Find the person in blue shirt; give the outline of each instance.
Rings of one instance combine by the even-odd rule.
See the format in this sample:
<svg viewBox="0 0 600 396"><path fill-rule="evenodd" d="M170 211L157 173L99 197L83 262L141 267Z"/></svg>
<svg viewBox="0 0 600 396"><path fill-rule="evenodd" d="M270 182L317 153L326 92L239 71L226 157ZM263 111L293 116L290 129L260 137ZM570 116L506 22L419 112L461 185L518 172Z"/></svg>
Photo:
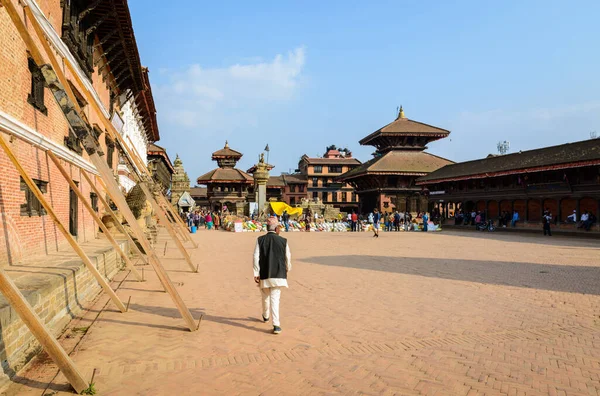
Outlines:
<svg viewBox="0 0 600 396"><path fill-rule="evenodd" d="M373 237L374 237L378 238L379 234L379 230L380 226L381 215L376 207L373 212L373 227L374 233Z"/></svg>
<svg viewBox="0 0 600 396"><path fill-rule="evenodd" d="M516 222L520 220L518 211L514 211L511 223L512 228L513 227L515 227L516 223Z"/></svg>
<svg viewBox="0 0 600 396"><path fill-rule="evenodd" d="M423 231L426 232L428 231L428 222L429 218L426 212L425 212L422 217L423 225Z"/></svg>

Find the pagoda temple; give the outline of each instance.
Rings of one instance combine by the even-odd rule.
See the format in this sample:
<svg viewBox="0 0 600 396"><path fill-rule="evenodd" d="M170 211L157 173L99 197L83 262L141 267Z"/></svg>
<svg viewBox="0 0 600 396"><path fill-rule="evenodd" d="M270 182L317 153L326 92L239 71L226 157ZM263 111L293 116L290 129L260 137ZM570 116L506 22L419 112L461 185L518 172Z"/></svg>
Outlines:
<svg viewBox="0 0 600 396"><path fill-rule="evenodd" d="M427 143L447 137L450 131L406 118L401 106L396 120L372 133L358 142L362 145L370 145L376 148L374 158L339 176L337 180L351 184L359 195L360 205L360 211L364 213L369 212L376 208L383 212L397 211L416 213L427 210L428 201L420 186L415 185L415 180L453 162L426 152Z"/></svg>
<svg viewBox="0 0 600 396"><path fill-rule="evenodd" d="M218 167L197 178L197 185L206 185L207 189L207 197L211 210L218 211L223 211L226 209L232 213L243 215L246 207L248 194L254 183L253 178L245 172L235 167L243 154L230 148L226 140L224 148L212 153L212 160L217 162Z"/></svg>

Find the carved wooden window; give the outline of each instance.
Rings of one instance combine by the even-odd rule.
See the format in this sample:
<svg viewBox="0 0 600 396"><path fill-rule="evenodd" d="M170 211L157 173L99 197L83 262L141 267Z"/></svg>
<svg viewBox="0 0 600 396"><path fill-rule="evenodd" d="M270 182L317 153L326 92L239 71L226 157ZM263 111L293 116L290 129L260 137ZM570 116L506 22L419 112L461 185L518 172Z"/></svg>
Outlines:
<svg viewBox="0 0 600 396"><path fill-rule="evenodd" d="M70 128L69 131L68 136L64 136L64 142L65 146L69 148L71 150L80 155L82 154L82 150L79 139Z"/></svg>
<svg viewBox="0 0 600 396"><path fill-rule="evenodd" d="M28 217L47 215L45 210L37 198L22 178L20 180L20 190L25 192L25 201L20 207L20 215L23 216L30 216ZM33 179L33 180L43 194L47 192L47 182L39 180Z"/></svg>
<svg viewBox="0 0 600 396"><path fill-rule="evenodd" d="M296 185L292 184L290 185L289 186L290 192L292 193L296 192Z"/></svg>
<svg viewBox="0 0 600 396"><path fill-rule="evenodd" d="M91 192L90 195L90 202L91 206L95 212L98 212L98 195L93 192Z"/></svg>
<svg viewBox="0 0 600 396"><path fill-rule="evenodd" d="M331 165L333 166L329 166L328 169L329 173L342 173L342 166L336 165Z"/></svg>
<svg viewBox="0 0 600 396"><path fill-rule="evenodd" d="M62 0L63 12L62 38L65 43L83 70L90 76L93 71L93 44L94 36L93 32L97 26L92 26L93 19L90 10L94 10L90 6L88 1L82 0Z"/></svg>
<svg viewBox="0 0 600 396"><path fill-rule="evenodd" d="M28 97L28 102L34 107L47 116L47 109L44 103L44 91L45 85L44 78L41 71L39 67L32 58L28 58L28 64L29 70L31 73L31 91Z"/></svg>
<svg viewBox="0 0 600 396"><path fill-rule="evenodd" d="M322 173L322 166L320 165L315 165L313 169L314 173Z"/></svg>

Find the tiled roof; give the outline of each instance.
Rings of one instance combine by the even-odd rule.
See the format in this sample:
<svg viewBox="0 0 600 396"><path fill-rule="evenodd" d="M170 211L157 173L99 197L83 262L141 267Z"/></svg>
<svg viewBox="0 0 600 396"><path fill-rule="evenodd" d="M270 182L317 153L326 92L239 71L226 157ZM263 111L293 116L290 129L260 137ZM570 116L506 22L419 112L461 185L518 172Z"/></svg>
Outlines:
<svg viewBox="0 0 600 396"><path fill-rule="evenodd" d="M287 174L282 176L287 184L304 184L308 183L307 177L306 175L296 174Z"/></svg>
<svg viewBox="0 0 600 396"><path fill-rule="evenodd" d="M450 131L406 118L402 118L398 117L396 120L377 130L358 142L362 145L368 145L370 141L374 138L381 136L428 136L440 138L447 137L450 133Z"/></svg>
<svg viewBox="0 0 600 396"><path fill-rule="evenodd" d="M339 179L344 180L367 174L396 174L419 175L424 175L434 171L444 166L452 163L452 161L418 150L393 150L384 154L380 157L376 157L358 167L351 170L339 176Z"/></svg>
<svg viewBox="0 0 600 396"><path fill-rule="evenodd" d="M285 185L284 181L282 177L283 176L270 176L268 181L267 184L268 187L284 187Z"/></svg>
<svg viewBox="0 0 600 396"><path fill-rule="evenodd" d="M153 143L149 143L148 146L147 151L147 155L149 156L153 155L162 157L165 161L165 162L170 169L172 174L174 171L174 169L171 161L165 149L162 147Z"/></svg>
<svg viewBox="0 0 600 396"><path fill-rule="evenodd" d="M354 158L315 158L303 157L303 159L307 161L308 164L313 165L346 165L351 164L349 165L355 164L357 165L362 163L358 159Z"/></svg>
<svg viewBox="0 0 600 396"><path fill-rule="evenodd" d="M252 183L253 179L250 175L236 168L216 168L205 174L197 178L197 184L204 184L218 182L235 182Z"/></svg>
<svg viewBox="0 0 600 396"><path fill-rule="evenodd" d="M235 150L229 148L228 142L226 141L224 148L212 153L212 156L213 160L217 158L225 158L227 157L240 158L244 155L243 154Z"/></svg>
<svg viewBox="0 0 600 396"><path fill-rule="evenodd" d="M202 198L206 198L207 196L207 188L205 187L192 187L190 190L190 195L193 197Z"/></svg>
<svg viewBox="0 0 600 396"><path fill-rule="evenodd" d="M557 169L581 166L600 162L600 139L588 140L520 152L449 165L419 179L417 183L421 184L432 181L451 180L488 177L492 175L498 176L503 174L520 173L543 170L549 167Z"/></svg>

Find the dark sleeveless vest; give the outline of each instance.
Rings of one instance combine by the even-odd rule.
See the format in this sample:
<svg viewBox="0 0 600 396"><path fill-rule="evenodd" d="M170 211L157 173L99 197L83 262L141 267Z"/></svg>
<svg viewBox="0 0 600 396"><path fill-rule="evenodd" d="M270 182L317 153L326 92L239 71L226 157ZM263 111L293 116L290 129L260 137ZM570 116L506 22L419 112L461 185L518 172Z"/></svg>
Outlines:
<svg viewBox="0 0 600 396"><path fill-rule="evenodd" d="M286 252L287 240L273 232L270 232L258 238L258 244L260 253L259 260L260 271L259 274L261 280L272 278L287 278L286 257Z"/></svg>

